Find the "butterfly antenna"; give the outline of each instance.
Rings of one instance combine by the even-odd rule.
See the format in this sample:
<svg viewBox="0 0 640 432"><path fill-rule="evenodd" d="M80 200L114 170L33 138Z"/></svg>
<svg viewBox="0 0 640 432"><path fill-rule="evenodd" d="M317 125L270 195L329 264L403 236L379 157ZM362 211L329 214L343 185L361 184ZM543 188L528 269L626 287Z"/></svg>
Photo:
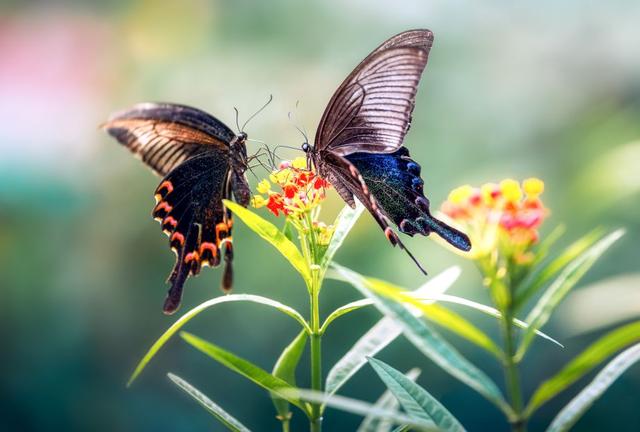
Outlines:
<svg viewBox="0 0 640 432"><path fill-rule="evenodd" d="M245 121L240 130L242 132L248 123L261 112L271 103L273 99L273 95L271 94L268 99L266 103L253 114Z"/></svg>
<svg viewBox="0 0 640 432"><path fill-rule="evenodd" d="M235 122L237 127L238 133L241 133L242 131L239 124L239 111L237 107L234 107L235 115Z"/></svg>
<svg viewBox="0 0 640 432"><path fill-rule="evenodd" d="M293 120L291 111L288 112L288 117L290 121L296 129L300 132L303 137L305 141L303 141L307 143L309 142L308 135L305 128L304 127L302 128L297 125ZM296 109L298 106L298 102L296 102Z"/></svg>

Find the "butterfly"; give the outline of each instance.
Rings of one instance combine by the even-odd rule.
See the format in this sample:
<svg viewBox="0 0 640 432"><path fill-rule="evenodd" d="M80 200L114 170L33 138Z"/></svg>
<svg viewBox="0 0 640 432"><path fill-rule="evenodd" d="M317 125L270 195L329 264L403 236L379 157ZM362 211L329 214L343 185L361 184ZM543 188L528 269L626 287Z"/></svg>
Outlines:
<svg viewBox="0 0 640 432"><path fill-rule="evenodd" d="M393 223L401 232L411 236L418 234L427 235L434 232L455 247L464 251L470 250L472 244L466 235L432 216L429 209L429 201L424 195L424 183L420 175L422 169L411 157L403 142L410 127L418 85L433 42L433 33L428 30L410 30L390 38L368 55L349 75L334 93L323 114L316 132L314 145L304 142L301 149L307 154L308 165L314 167L320 176L329 181L347 204L354 208L356 198L362 203L383 230L391 244L405 250L422 271L427 274L412 254L408 251L389 224Z"/></svg>
<svg viewBox="0 0 640 432"><path fill-rule="evenodd" d="M176 262L167 282L171 284L163 309L166 314L173 314L180 305L183 287L188 277L198 275L203 266L217 267L223 259L225 263L221 286L226 293L232 288L233 273L232 216L221 200L235 198L236 202L246 207L250 200L250 190L245 174L248 164L246 146L247 134L243 132L236 134L222 122L206 112L188 106L166 103L141 103L125 111L112 115L102 128L133 153L162 178L155 192L156 205L153 210L153 217L160 222L163 232L169 236L170 247L176 254Z"/></svg>

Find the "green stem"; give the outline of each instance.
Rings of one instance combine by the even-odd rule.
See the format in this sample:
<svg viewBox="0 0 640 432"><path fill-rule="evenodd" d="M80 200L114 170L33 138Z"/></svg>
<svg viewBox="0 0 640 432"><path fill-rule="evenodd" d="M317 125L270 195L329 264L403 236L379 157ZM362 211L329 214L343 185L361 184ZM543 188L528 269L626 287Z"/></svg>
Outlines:
<svg viewBox="0 0 640 432"><path fill-rule="evenodd" d="M505 350L504 369L506 386L512 407L515 414L515 418L510 419L512 431L517 432L526 432L526 420L523 415L523 409L522 392L517 363L514 358L516 349L515 345L512 322L513 320L513 313L508 306L508 310L503 312L503 317L501 321Z"/></svg>
<svg viewBox="0 0 640 432"><path fill-rule="evenodd" d="M313 274L313 280L311 289L310 304L311 314L310 326L312 331L310 337L311 359L311 388L316 391L322 391L321 345L321 341L319 307L319 301L320 283L317 270L312 270ZM321 403L313 403L310 421L310 428L311 432L320 432L322 420Z"/></svg>
<svg viewBox="0 0 640 432"><path fill-rule="evenodd" d="M281 420L282 426L282 432L290 432L290 418Z"/></svg>

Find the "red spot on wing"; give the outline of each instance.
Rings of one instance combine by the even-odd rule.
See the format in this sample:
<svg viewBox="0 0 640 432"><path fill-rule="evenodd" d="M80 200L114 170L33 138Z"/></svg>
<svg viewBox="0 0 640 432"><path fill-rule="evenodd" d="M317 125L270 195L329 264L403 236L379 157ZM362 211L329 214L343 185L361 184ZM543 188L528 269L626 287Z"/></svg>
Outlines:
<svg viewBox="0 0 640 432"><path fill-rule="evenodd" d="M156 193L162 195L160 196L164 197L173 191L174 188L172 184L169 180L164 180L158 187L156 191Z"/></svg>
<svg viewBox="0 0 640 432"><path fill-rule="evenodd" d="M173 248L175 243L177 243L179 247L180 246L184 245L185 240L184 235L179 232L174 232L170 239L171 245Z"/></svg>
<svg viewBox="0 0 640 432"><path fill-rule="evenodd" d="M154 209L153 213L154 217L159 218L163 218L169 214L173 208L171 205L170 205L165 201L160 201L162 202L158 203Z"/></svg>
<svg viewBox="0 0 640 432"><path fill-rule="evenodd" d="M200 256L199 256L198 252L194 251L185 255L184 261L186 265L192 261L199 261Z"/></svg>
<svg viewBox="0 0 640 432"><path fill-rule="evenodd" d="M386 227L384 230L384 233L387 238L394 247L396 245L398 240L397 237L397 236L390 227Z"/></svg>

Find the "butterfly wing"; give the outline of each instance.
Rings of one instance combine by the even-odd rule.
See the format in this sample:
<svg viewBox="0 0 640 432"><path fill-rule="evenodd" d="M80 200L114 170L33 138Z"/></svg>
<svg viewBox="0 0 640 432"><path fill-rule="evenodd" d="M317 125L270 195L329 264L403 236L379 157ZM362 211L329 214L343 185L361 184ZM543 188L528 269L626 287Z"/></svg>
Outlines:
<svg viewBox="0 0 640 432"><path fill-rule="evenodd" d="M230 142L235 138L235 134L219 120L207 113L198 109L182 105L165 103L141 103L125 111L115 114L102 126L105 130L144 162L158 175L164 176L181 163L192 157L205 152L212 147L228 148Z"/></svg>
<svg viewBox="0 0 640 432"><path fill-rule="evenodd" d="M418 85L423 71L426 66L429 53L433 40L433 34L427 30L413 30L398 35L385 42L362 61L340 86L331 99L322 117L316 133L315 146L318 151L329 150L340 155L361 151L391 153L401 147L404 137L409 129Z"/></svg>
<svg viewBox="0 0 640 432"><path fill-rule="evenodd" d="M353 195L363 203L384 231L386 236L393 245L398 245L408 253L421 268L390 227L390 223L397 225L401 231L411 236L417 233L425 235L435 232L460 249L469 250L470 244L467 236L433 217L429 211L429 202L423 194L423 182L420 176L420 168L409 156L408 150L402 144L409 127L418 85L433 41L433 34L427 30L412 30L393 37L385 42L364 59L338 88L324 113L317 132L314 160L322 175L326 176L347 203L353 203Z"/></svg>
<svg viewBox="0 0 640 432"><path fill-rule="evenodd" d="M428 235L433 231L456 248L466 251L470 250L471 246L468 236L432 216L429 210L429 201L424 195L424 183L420 175L421 168L410 156L407 148L403 147L391 154L353 153L345 157L357 170L369 192L374 198L381 212L398 227L400 231L411 236L417 234Z"/></svg>
<svg viewBox="0 0 640 432"><path fill-rule="evenodd" d="M177 167L163 179L156 191L156 206L153 212L153 217L161 223L163 231L169 236L171 249L176 253L177 259L173 270L168 280L171 284L164 307L165 313L173 313L179 306L185 281L188 277L197 275L203 266L218 266L224 256L226 266L223 278L223 288L231 289L231 261L233 256L231 231L233 223L230 213L224 208L222 198L230 198L230 185L231 171L226 156L215 151L188 160Z"/></svg>
<svg viewBox="0 0 640 432"><path fill-rule="evenodd" d="M145 103L113 116L103 127L122 144L140 158L157 173L164 176L155 193L156 205L153 211L154 218L160 222L163 230L170 237L170 247L177 254L176 262L168 280L171 285L164 306L164 312L170 314L176 311L180 303L184 284L189 277L197 275L204 266L218 266L223 258L226 263L221 286L228 291L232 284L232 265L233 253L231 233L233 222L230 212L225 209L222 200L234 196L238 202L244 206L248 205L249 187L244 176L244 166L235 166L230 143L237 138L230 129L214 117L200 110L182 105Z"/></svg>

